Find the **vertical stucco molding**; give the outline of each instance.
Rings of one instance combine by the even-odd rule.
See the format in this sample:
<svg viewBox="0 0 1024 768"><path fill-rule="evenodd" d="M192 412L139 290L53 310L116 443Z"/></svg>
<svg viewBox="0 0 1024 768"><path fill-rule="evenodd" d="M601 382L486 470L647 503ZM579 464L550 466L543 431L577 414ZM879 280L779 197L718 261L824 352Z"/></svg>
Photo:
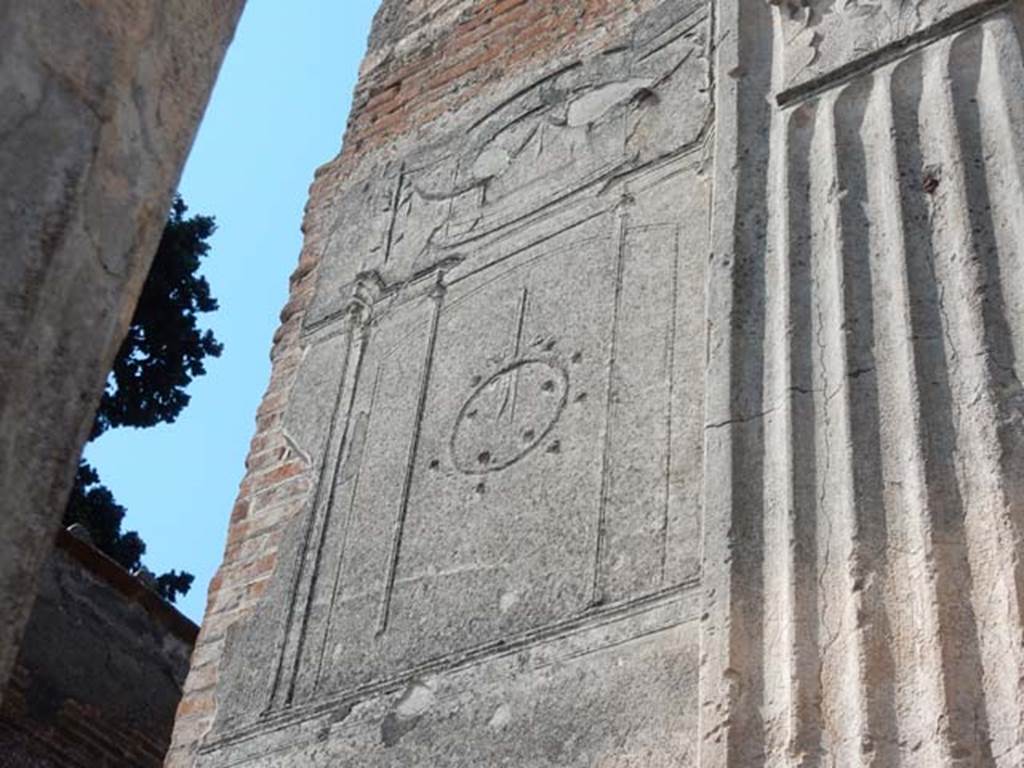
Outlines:
<svg viewBox="0 0 1024 768"><path fill-rule="evenodd" d="M1018 355L1024 329L1020 284L1024 66L1019 5L1005 2L862 3L719 3L719 70L713 265L710 271L702 672L702 766L848 766L1020 765L1022 758L1022 586L1024 403Z"/></svg>
<svg viewBox="0 0 1024 768"><path fill-rule="evenodd" d="M702 617L700 754L702 766L755 765L760 758L763 728L759 713L762 670L759 661L763 591L762 581L759 481L763 456L760 411L762 400L764 257L768 147L764 138L771 114L765 96L770 88L772 41L769 11L760 4L739 0L719 0L715 6L716 133L711 262L708 272L705 470L705 518L702 587L706 606Z"/></svg>

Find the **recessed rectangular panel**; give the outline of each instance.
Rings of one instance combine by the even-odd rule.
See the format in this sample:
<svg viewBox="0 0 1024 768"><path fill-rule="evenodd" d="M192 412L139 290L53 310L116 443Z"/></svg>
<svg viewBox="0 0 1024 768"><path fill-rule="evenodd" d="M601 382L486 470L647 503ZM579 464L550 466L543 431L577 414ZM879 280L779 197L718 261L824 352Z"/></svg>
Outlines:
<svg viewBox="0 0 1024 768"><path fill-rule="evenodd" d="M551 239L521 249L482 268L441 273L378 301L364 347L317 573L301 676L316 678L315 691L349 690L433 661L543 628L606 604L640 598L676 583L671 537L680 515L670 476L673 463L680 282L676 225L629 226L628 216L614 208Z"/></svg>
<svg viewBox="0 0 1024 768"><path fill-rule="evenodd" d="M613 214L576 232L455 282L449 291L440 324L434 376L424 416L421 448L395 598L395 630L414 647L443 652L535 628L585 610L589 604L601 480L606 370L615 296L617 247Z"/></svg>
<svg viewBox="0 0 1024 768"><path fill-rule="evenodd" d="M663 584L671 500L669 470L672 459L673 376L676 348L676 298L679 288L676 229L675 225L632 227L625 234L619 271L613 343L609 352L607 422L603 447L604 472L600 504L600 546L597 553L594 598L599 602L619 600L659 588Z"/></svg>
<svg viewBox="0 0 1024 768"><path fill-rule="evenodd" d="M394 585L394 567L408 507L408 479L414 468L421 396L428 383L439 299L425 293L393 306L385 304L378 307L379 316L370 328L353 406L350 412L346 446L333 495L325 543L328 556L322 557L318 575L318 594L331 603L320 658L307 657L306 663L319 665L320 688L353 687L375 678L384 669L378 637L384 634ZM316 638L306 642L313 651Z"/></svg>

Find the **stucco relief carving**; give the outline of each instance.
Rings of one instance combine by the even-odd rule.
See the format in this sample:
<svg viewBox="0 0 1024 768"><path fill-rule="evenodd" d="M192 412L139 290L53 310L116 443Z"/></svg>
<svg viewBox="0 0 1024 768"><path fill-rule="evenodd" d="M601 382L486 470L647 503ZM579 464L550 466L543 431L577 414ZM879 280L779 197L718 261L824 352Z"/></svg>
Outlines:
<svg viewBox="0 0 1024 768"><path fill-rule="evenodd" d="M988 0L766 0L775 10L783 47L783 70L777 86L782 90L801 86L821 78L826 78L865 58L869 58L894 45L912 45L916 36L939 24L956 24L958 19L985 13L998 4Z"/></svg>
<svg viewBox="0 0 1024 768"><path fill-rule="evenodd" d="M264 611L229 631L218 687L226 693L200 763L202 767L358 764L370 768L411 765L650 766L997 766L1024 766L1021 543L1024 539L1024 373L1023 225L1024 6L1017 0L724 0L654 0L658 7L622 42L577 62L554 62L481 101L442 142L381 159L366 181L338 193L338 223L319 269L317 302L306 318L302 371L285 424L319 467L314 493L290 529Z"/></svg>
<svg viewBox="0 0 1024 768"><path fill-rule="evenodd" d="M562 370L546 361L536 358L517 361L491 378L473 392L459 413L451 439L451 453L454 466L463 474L478 475L501 471L518 462L536 448L552 430L567 402L568 390L568 377ZM556 450L553 443L549 451Z"/></svg>
<svg viewBox="0 0 1024 768"><path fill-rule="evenodd" d="M744 167L723 170L722 181L750 190L737 214L719 207L722 248L742 250L745 267L723 274L724 299L708 303L733 338L711 346L708 403L717 389L727 387L729 410L715 415L705 467L711 477L716 454L735 480L724 492L709 484L706 500L703 583L709 594L730 594L729 603L709 602L703 687L702 765L1024 766L1021 710L1020 577L1013 565L1020 557L1022 418L1019 354L1024 301L1017 284L1023 233L1011 212L1021 208L1022 5L1016 0L845 3L777 0L741 17L739 98L732 115L720 112L721 124L739 123ZM764 230L736 232L752 219L765 222ZM769 13L774 17L774 38L766 42ZM759 124L750 116L768 99Z"/></svg>
<svg viewBox="0 0 1024 768"><path fill-rule="evenodd" d="M337 207L337 226L327 246L316 298L307 316L307 325L337 313L341 300L334 287L348 283L359 271L377 269L387 281L400 281L427 268L447 252L466 253L470 260L484 260L480 244L523 222L548 218L571 196L585 194L600 198L615 186L616 180L656 163L706 147L711 127L708 56L709 5L705 2L692 0L663 6L649 17L629 46L618 46L600 57L554 65L540 75L526 79L507 98L483 106L461 131L459 142L426 146L377 168L370 179L343 192Z"/></svg>
<svg viewBox="0 0 1024 768"><path fill-rule="evenodd" d="M623 39L597 55L546 64L544 71L527 73L464 116L457 132L378 163L368 178L337 193L336 220L319 267L316 298L305 316L303 364L284 419L288 436L317 470L307 507L288 532L288 552L266 603L288 609L261 613L235 635L226 685L239 694L219 710L217 734L261 733L268 717L301 722L327 701L372 700L426 673L451 675L467 664L489 664L513 647L545 648L567 636L577 645L588 631L681 632L678 604L695 605L699 550L703 392L699 386L703 348L703 263L710 202L706 168L712 145L711 9L707 0L684 0L653 8Z"/></svg>

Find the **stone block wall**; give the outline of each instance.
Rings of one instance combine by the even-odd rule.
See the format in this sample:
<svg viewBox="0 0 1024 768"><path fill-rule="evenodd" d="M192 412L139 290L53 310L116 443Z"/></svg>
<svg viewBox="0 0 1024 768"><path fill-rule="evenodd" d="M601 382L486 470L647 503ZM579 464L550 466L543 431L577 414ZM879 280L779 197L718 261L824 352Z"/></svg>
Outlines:
<svg viewBox="0 0 1024 768"><path fill-rule="evenodd" d="M147 768L161 766L170 741L172 724L198 628L122 568L89 545L62 531L42 573L40 587L13 673L0 706L0 766L7 768Z"/></svg>
<svg viewBox="0 0 1024 768"><path fill-rule="evenodd" d="M0 486L5 490L0 505L0 681L6 681L34 595L37 575L52 546L76 466L111 365L125 333L158 242L176 185L244 0L33 0L0 2L0 234L5 264L0 276Z"/></svg>

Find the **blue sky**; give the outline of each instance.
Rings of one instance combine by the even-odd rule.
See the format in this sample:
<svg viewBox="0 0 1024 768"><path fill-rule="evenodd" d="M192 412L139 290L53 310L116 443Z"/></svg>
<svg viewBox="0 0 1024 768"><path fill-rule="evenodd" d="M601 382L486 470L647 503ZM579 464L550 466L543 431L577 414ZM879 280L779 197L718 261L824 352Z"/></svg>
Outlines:
<svg viewBox="0 0 1024 768"><path fill-rule="evenodd" d="M145 563L157 573L172 568L192 571L197 581L178 607L198 623L205 607L206 587L221 559L229 515L244 468L243 463L254 428L255 412L268 379L271 340L301 246L300 221L315 168L337 154L372 16L380 0L249 0L185 169L180 190L191 212L214 215L219 225L204 269L221 309L203 319L225 345L224 356L209 363L207 375L191 385L192 402L175 424L142 430L115 429L87 447L86 454L121 504L128 508L125 528L138 530L148 545Z"/></svg>

